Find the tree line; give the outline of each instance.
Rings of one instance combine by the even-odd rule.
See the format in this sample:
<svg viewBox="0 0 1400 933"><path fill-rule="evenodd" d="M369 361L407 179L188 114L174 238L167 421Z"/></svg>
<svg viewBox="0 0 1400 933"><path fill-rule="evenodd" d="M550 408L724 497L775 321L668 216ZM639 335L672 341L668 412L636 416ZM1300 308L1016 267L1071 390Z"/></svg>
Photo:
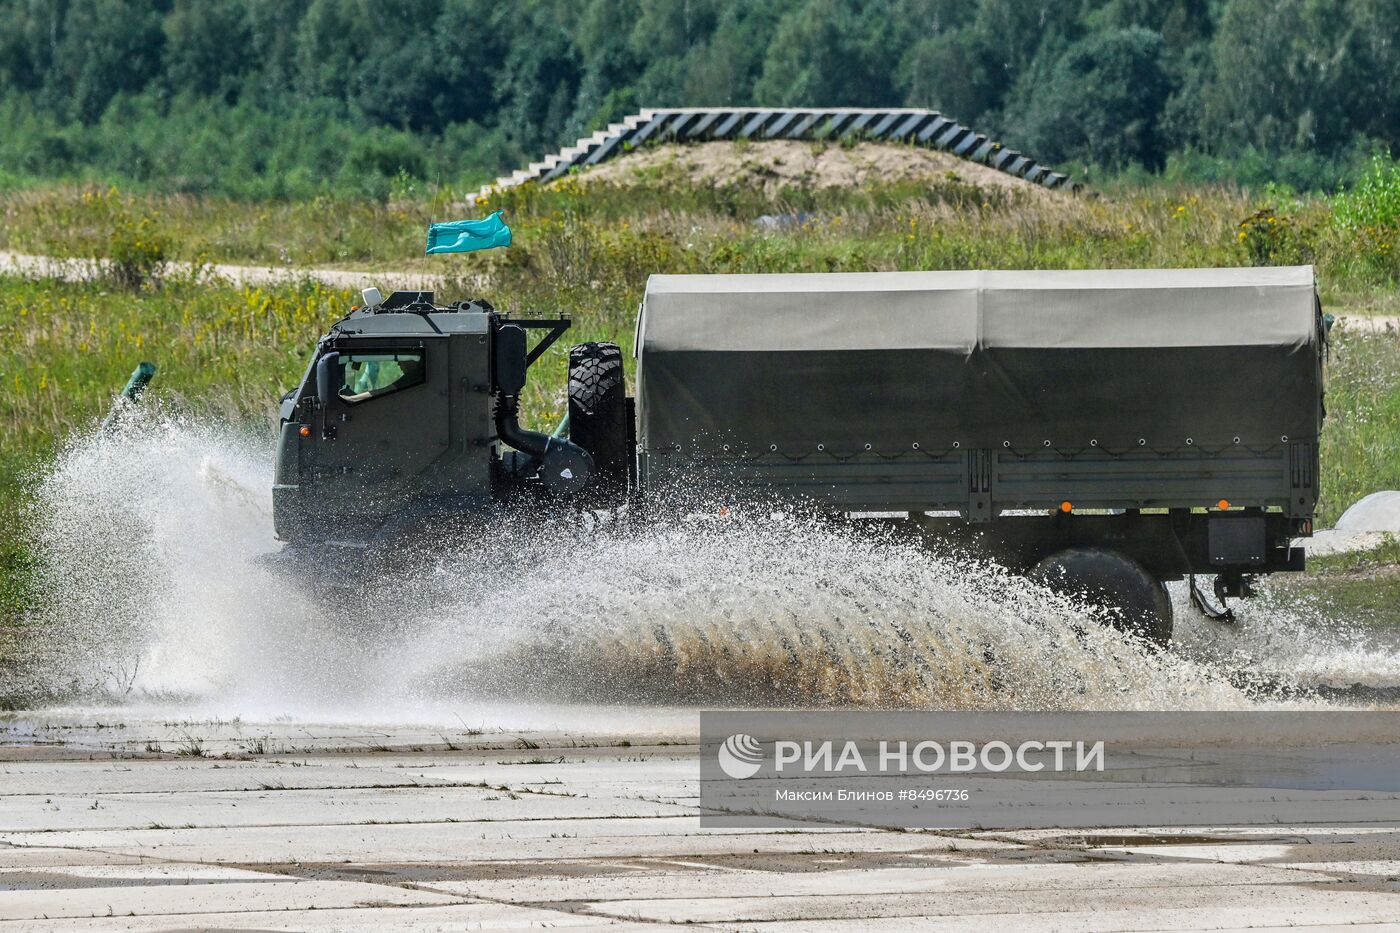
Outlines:
<svg viewBox="0 0 1400 933"><path fill-rule="evenodd" d="M1158 172L1175 164L1230 176L1265 170L1311 187L1333 185L1368 151L1400 141L1400 4L1393 0L502 0L0 0L0 173L18 177L110 175L254 195L300 194L417 179L454 182L510 168L645 106L930 106L1047 163L1113 172Z"/></svg>

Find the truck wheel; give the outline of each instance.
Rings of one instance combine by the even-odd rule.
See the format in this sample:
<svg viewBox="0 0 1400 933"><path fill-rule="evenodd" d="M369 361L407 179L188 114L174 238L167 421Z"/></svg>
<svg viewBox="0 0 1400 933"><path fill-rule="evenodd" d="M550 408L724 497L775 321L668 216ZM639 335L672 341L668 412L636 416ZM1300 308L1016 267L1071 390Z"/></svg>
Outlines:
<svg viewBox="0 0 1400 933"><path fill-rule="evenodd" d="M626 391L622 354L616 343L595 342L574 346L569 353L569 438L589 453L593 459L593 475L583 497L591 506L602 508L619 505L625 496L632 453L629 449L626 419Z"/></svg>
<svg viewBox="0 0 1400 933"><path fill-rule="evenodd" d="M1155 579L1137 562L1118 552L1097 548L1082 547L1068 549L1049 556L1036 565L1029 576L1054 590L1098 609L1096 618L1121 630L1136 634L1160 646L1168 645L1173 631L1173 610L1165 584Z"/></svg>

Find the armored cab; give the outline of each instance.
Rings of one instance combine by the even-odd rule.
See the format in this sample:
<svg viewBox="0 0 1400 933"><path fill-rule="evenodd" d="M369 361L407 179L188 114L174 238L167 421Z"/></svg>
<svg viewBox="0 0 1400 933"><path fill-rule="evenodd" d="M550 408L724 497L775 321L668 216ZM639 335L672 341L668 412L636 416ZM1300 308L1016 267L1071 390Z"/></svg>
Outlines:
<svg viewBox="0 0 1400 933"><path fill-rule="evenodd" d="M516 319L500 313L484 300L437 306L429 292L398 292L383 301L357 309L331 327L319 343L301 383L283 398L273 497L275 528L279 539L300 547L349 546L383 551L432 522L480 512L494 505L533 499L574 507L594 501L601 490L615 491L629 472L622 457L624 403L620 352L611 344L582 344L571 351L570 402L576 436L588 436L589 451L561 431L551 435L523 428L517 419L528 368L569 327L566 319ZM529 331L544 332L530 347Z"/></svg>

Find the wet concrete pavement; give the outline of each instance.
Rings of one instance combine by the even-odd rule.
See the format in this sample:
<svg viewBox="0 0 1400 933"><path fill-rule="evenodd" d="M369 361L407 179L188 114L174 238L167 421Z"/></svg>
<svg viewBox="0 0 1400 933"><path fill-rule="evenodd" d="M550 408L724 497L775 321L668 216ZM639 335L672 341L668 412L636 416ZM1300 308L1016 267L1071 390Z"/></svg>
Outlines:
<svg viewBox="0 0 1400 933"><path fill-rule="evenodd" d="M0 930L610 930L841 931L871 929L1136 930L1400 927L1400 833L1386 829L1270 826L1167 831L892 832L837 826L792 830L700 829L694 731L629 727L593 731L390 728L287 722L120 720L112 716L23 714L0 720Z"/></svg>

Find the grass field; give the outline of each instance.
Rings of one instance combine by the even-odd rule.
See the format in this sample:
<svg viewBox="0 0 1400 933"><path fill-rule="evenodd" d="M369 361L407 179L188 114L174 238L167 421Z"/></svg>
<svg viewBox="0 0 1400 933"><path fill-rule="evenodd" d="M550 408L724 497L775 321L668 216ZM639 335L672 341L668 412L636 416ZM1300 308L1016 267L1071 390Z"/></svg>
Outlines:
<svg viewBox="0 0 1400 933"><path fill-rule="evenodd" d="M299 376L316 337L349 306L353 296L312 284L245 290L157 274L166 259L431 270L459 281L489 281L484 297L513 313L573 316L571 340L610 339L627 344L646 276L653 272L837 271L969 268L1066 268L1314 263L1328 310L1393 312L1400 308L1394 289L1400 269L1390 228L1343 223L1332 200L1226 189L1136 189L1097 197L979 189L957 178L823 192L786 190L774 200L752 185L712 189L654 174L628 186L566 183L553 190L523 189L486 204L462 205L457 193L402 190L386 203L330 200L290 203L253 203L183 196L129 195L114 189L55 187L0 194L0 248L37 254L112 257L124 271L113 278L71 284L0 277L0 523L0 596L6 616L24 606L27 562L19 514L26 480L66 434L99 418L138 360L157 362L156 396L230 420L268 423L277 395ZM1323 524L1366 491L1400 487L1400 335L1339 336L1332 351L1323 455ZM484 213L504 208L517 237L511 249L463 256L423 257L424 229L430 221ZM537 382L526 410L542 424L563 413L562 379ZM562 376L565 350L561 343L543 362ZM470 297L461 283L440 298ZM785 218L777 223L754 223L764 214Z"/></svg>
<svg viewBox="0 0 1400 933"><path fill-rule="evenodd" d="M1335 623L1357 623L1378 626L1400 626L1400 538L1387 537L1384 543L1370 550L1312 558L1306 575L1280 575L1270 579L1267 585L1285 600L1296 594L1304 595L1320 617Z"/></svg>

